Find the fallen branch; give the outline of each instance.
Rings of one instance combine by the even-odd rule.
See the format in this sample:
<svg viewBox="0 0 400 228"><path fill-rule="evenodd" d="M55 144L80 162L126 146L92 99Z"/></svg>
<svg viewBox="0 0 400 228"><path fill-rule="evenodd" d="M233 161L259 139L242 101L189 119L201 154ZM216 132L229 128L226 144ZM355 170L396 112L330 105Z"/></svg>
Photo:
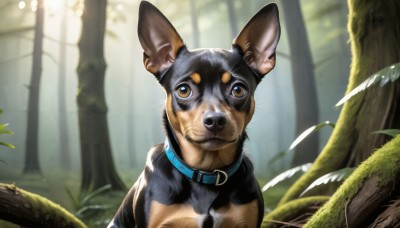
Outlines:
<svg viewBox="0 0 400 228"><path fill-rule="evenodd" d="M0 219L8 221L26 227L41 227L45 228L56 227L81 228L86 228L86 225L65 209L51 201L43 197L16 187L15 185L12 185L0 183Z"/></svg>

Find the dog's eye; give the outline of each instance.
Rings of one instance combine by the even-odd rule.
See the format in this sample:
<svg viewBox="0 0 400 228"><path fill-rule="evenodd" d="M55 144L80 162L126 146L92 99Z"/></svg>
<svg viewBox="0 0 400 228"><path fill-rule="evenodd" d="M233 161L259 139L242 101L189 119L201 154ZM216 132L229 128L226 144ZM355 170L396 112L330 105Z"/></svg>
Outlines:
<svg viewBox="0 0 400 228"><path fill-rule="evenodd" d="M247 95L247 91L245 87L244 86L240 84L237 84L232 87L231 95L237 98L241 98Z"/></svg>
<svg viewBox="0 0 400 228"><path fill-rule="evenodd" d="M177 91L178 96L182 98L186 98L190 96L192 94L192 90L191 89L188 85L185 84L183 85L178 86Z"/></svg>

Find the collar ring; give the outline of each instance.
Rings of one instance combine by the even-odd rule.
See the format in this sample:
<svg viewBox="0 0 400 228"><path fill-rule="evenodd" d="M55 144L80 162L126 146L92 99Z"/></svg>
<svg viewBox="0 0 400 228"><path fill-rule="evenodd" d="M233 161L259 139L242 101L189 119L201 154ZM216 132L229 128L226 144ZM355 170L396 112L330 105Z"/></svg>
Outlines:
<svg viewBox="0 0 400 228"><path fill-rule="evenodd" d="M215 186L219 186L224 185L227 181L229 176L228 175L225 171L216 169L212 172L217 174L217 178L216 181ZM222 180L221 178L222 176Z"/></svg>

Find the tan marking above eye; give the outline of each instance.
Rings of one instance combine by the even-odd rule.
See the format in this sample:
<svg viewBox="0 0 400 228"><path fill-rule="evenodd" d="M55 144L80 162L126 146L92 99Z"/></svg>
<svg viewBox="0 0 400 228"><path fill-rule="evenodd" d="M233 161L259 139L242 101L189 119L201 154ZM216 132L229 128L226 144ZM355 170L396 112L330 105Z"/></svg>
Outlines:
<svg viewBox="0 0 400 228"><path fill-rule="evenodd" d="M201 75L198 73L196 72L192 74L191 77L192 81L196 84L200 84L201 80Z"/></svg>
<svg viewBox="0 0 400 228"><path fill-rule="evenodd" d="M223 83L227 84L231 80L232 76L229 72L224 72L222 75L221 79Z"/></svg>

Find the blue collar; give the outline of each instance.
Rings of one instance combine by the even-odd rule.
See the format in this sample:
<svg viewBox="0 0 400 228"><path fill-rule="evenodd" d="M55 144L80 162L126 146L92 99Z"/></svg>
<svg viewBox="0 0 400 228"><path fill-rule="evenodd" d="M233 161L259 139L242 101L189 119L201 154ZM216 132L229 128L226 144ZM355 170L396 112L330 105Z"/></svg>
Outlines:
<svg viewBox="0 0 400 228"><path fill-rule="evenodd" d="M226 183L229 177L231 177L239 168L242 163L243 157L242 152L240 156L231 166L224 170L215 169L214 171L210 172L194 169L189 166L177 156L174 150L167 139L166 140L164 146L165 152L168 158L172 165L184 175L190 179L196 182L204 184L212 184L216 186L220 186Z"/></svg>

